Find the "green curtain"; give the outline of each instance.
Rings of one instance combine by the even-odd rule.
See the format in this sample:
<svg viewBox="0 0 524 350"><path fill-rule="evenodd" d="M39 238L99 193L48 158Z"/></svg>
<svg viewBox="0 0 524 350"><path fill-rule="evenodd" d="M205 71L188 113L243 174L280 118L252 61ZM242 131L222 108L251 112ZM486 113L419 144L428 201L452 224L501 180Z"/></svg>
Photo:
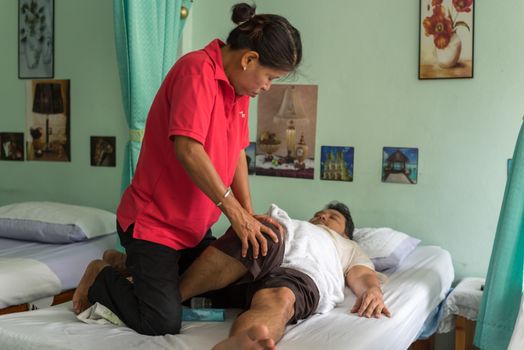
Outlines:
<svg viewBox="0 0 524 350"><path fill-rule="evenodd" d="M122 191L129 185L134 173L139 156L144 129L149 109L155 95L165 76L176 60L179 41L185 22L181 17L182 7L188 13L191 7L191 0L114 0L114 14L115 40L125 117L129 126L129 141L126 147L124 158L124 172L122 178Z"/></svg>
<svg viewBox="0 0 524 350"><path fill-rule="evenodd" d="M496 350L507 349L510 341L518 314L523 288L524 256L524 126L522 126L519 135L512 160L512 165L507 184L498 224L479 315L474 342L476 346L483 350Z"/></svg>

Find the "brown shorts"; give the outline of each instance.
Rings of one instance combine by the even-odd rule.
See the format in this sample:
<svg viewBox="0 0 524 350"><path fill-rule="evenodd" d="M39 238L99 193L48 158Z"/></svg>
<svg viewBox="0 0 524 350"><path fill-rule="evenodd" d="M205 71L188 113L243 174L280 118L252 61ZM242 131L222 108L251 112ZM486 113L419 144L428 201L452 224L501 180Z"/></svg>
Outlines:
<svg viewBox="0 0 524 350"><path fill-rule="evenodd" d="M275 243L267 235L268 253L264 258L261 254L254 260L251 246L245 259L241 255L241 243L233 229L229 228L224 235L211 245L240 262L249 270L246 275L234 284L222 290L208 294L212 301L214 307L229 307L249 309L253 297L260 289L288 287L295 295L295 312L292 318L288 323L294 323L311 315L316 310L319 300L319 291L312 279L302 272L292 269L281 267L285 250L284 242ZM270 226L275 233L279 231Z"/></svg>

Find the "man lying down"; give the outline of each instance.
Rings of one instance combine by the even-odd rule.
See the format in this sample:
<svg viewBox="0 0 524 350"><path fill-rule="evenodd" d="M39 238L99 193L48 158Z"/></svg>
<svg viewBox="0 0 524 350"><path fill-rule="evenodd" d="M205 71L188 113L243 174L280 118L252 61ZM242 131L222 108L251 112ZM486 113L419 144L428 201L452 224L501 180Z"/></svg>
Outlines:
<svg viewBox="0 0 524 350"><path fill-rule="evenodd" d="M254 259L251 251L243 258L241 251L241 242L231 228L202 253L180 278L180 293L183 301L195 296L204 294L211 299L214 307L225 308L241 308L246 310L238 316L230 331L230 337L215 346L213 350L232 349L275 349L275 344L282 338L286 326L317 313L325 313L344 300L344 286L348 286L358 299L350 311L360 316L380 318L382 314L388 317L392 316L384 303L379 278L384 276L376 273L372 262L352 239L354 226L348 206L339 202L331 202L323 209L317 212L309 222L291 219L285 211L272 204L268 214L280 223L286 230L285 238L276 243L269 239L267 253ZM104 260L93 261L88 267L73 299L73 305L77 314L89 306L88 294L96 293L90 286L101 270L109 265L125 273L126 255L111 249L104 254ZM118 316L118 311L109 302L106 306ZM273 226L273 232L279 232Z"/></svg>

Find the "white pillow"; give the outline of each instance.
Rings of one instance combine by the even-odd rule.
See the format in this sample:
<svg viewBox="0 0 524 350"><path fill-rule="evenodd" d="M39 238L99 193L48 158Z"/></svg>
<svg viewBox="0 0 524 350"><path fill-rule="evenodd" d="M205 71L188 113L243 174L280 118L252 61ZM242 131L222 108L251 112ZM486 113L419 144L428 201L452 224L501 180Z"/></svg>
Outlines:
<svg viewBox="0 0 524 350"><path fill-rule="evenodd" d="M49 243L67 243L85 240L115 232L116 222L116 215L108 211L95 208L52 202L23 202L0 207L0 237Z"/></svg>
<svg viewBox="0 0 524 350"><path fill-rule="evenodd" d="M421 241L401 232L396 231L390 228L360 228L354 230L353 238L359 245L373 262L375 266L376 271L382 271L394 269L401 263L403 259L413 251Z"/></svg>

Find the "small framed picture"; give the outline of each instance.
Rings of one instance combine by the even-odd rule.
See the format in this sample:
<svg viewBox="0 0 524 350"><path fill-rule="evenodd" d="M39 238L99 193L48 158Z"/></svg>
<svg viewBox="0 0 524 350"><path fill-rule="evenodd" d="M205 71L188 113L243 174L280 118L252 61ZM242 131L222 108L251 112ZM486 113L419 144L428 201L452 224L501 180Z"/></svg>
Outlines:
<svg viewBox="0 0 524 350"><path fill-rule="evenodd" d="M32 161L48 161L71 162L71 124L70 107L71 103L70 96L70 80L52 80L41 79L26 81L26 159Z"/></svg>
<svg viewBox="0 0 524 350"><path fill-rule="evenodd" d="M249 146L245 149L247 165L248 165L248 174L253 176L256 172L256 163L255 165L256 159L256 152L255 154L256 148L256 142L250 142Z"/></svg>
<svg viewBox="0 0 524 350"><path fill-rule="evenodd" d="M24 161L24 133L12 133L4 132L0 134L0 160Z"/></svg>
<svg viewBox="0 0 524 350"><path fill-rule="evenodd" d="M419 79L473 78L474 36L474 0L420 0L420 13L419 30L420 34L419 49Z"/></svg>
<svg viewBox="0 0 524 350"><path fill-rule="evenodd" d="M382 181L385 182L407 184L416 184L418 175L418 148L383 147Z"/></svg>
<svg viewBox="0 0 524 350"><path fill-rule="evenodd" d="M321 146L321 180L346 181L352 182L353 180L354 147L325 146Z"/></svg>
<svg viewBox="0 0 524 350"><path fill-rule="evenodd" d="M18 0L18 75L20 79L30 79L53 78L54 74L54 0Z"/></svg>
<svg viewBox="0 0 524 350"><path fill-rule="evenodd" d="M91 157L91 166L95 166L116 167L116 137L108 136L91 136L90 141Z"/></svg>

